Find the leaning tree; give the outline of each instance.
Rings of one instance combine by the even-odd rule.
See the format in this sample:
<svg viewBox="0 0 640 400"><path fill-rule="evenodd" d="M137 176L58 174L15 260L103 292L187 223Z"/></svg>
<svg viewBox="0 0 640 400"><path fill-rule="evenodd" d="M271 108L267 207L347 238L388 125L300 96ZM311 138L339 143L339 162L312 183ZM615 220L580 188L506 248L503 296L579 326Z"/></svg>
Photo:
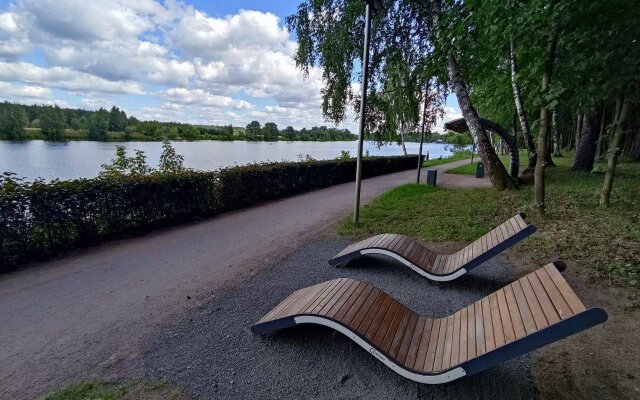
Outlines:
<svg viewBox="0 0 640 400"><path fill-rule="evenodd" d="M369 136L375 139L386 138L404 127L415 127L420 118L420 105L429 82L433 82L429 89L439 91L444 96L450 87L456 95L464 117L495 188L502 189L515 187L516 183L501 162L480 122L480 118L472 101L459 59L464 50L459 44L459 29L464 23L467 11L464 4L454 1L397 0L385 2L373 18L371 30L371 60L369 72L366 128ZM365 3L361 0L305 0L299 5L297 13L287 18L287 25L296 32L299 43L295 57L296 64L306 72L313 67L321 67L323 76L322 109L325 117L336 122L343 120L351 107L358 109L360 99L354 90L353 79L360 74L360 51L363 41Z"/></svg>

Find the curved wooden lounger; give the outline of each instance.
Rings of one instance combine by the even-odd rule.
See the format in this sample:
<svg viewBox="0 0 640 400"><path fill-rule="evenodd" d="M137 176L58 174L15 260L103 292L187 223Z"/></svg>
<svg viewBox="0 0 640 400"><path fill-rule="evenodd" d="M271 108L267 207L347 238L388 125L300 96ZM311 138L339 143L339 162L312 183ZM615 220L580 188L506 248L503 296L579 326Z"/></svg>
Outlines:
<svg viewBox="0 0 640 400"><path fill-rule="evenodd" d="M330 265L342 264L366 254L379 254L392 257L426 278L437 281L449 281L457 278L534 233L537 229L525 221L526 215L523 213L519 213L472 243L455 253L448 255L439 254L431 250L419 240L404 235L394 234L381 234L350 245L328 261Z"/></svg>
<svg viewBox="0 0 640 400"><path fill-rule="evenodd" d="M447 317L434 319L417 314L387 294L365 282L344 278L329 281L296 291L267 314L251 328L255 334L264 334L300 324L311 323L327 326L343 333L398 374L420 383L435 384L448 382L473 374L601 323L607 319L607 312L598 308L586 309L552 263Z"/></svg>

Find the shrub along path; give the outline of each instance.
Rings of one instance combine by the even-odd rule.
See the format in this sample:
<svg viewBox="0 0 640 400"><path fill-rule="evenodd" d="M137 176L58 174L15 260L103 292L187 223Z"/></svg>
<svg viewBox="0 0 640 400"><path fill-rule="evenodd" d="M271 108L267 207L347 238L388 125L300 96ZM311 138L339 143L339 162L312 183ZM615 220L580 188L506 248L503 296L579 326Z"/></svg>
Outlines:
<svg viewBox="0 0 640 400"><path fill-rule="evenodd" d="M210 220L161 231L141 237L108 243L55 260L0 276L0 393L9 398L34 398L52 389L76 380L108 375L116 371L123 361L137 357L139 344L161 324L179 315L185 310L202 304L213 297L221 289L240 282L294 250L300 242L321 232L352 210L353 183L347 183L225 214ZM370 200L391 188L414 180L416 171L412 170L364 180L362 195L364 201ZM441 172L469 161L460 161L434 167L441 171L437 182L443 186L458 186L460 182ZM466 177L470 185L478 183L474 177Z"/></svg>

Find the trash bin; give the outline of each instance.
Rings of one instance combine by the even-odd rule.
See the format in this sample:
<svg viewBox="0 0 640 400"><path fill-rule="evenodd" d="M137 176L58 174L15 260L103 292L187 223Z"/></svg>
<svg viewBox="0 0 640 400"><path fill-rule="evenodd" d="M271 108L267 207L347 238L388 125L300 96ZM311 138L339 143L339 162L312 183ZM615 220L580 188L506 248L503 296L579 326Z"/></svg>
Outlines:
<svg viewBox="0 0 640 400"><path fill-rule="evenodd" d="M484 166L482 162L478 162L477 164L476 171L476 178L480 178L484 177Z"/></svg>
<svg viewBox="0 0 640 400"><path fill-rule="evenodd" d="M427 169L427 185L436 186L437 174L437 170L433 169L429 169L428 171Z"/></svg>

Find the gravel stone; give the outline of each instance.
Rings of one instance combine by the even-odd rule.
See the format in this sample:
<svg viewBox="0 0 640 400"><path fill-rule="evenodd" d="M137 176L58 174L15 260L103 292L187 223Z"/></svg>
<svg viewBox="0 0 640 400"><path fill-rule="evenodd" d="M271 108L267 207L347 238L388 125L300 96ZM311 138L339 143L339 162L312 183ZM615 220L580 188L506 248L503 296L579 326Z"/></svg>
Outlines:
<svg viewBox="0 0 640 400"><path fill-rule="evenodd" d="M522 356L480 374L442 385L424 385L408 380L393 372L348 338L328 328L317 326L299 326L262 338L251 333L250 326L292 292L300 288L339 277L347 277L367 281L390 294L415 311L432 317L443 317L479 299L516 279L510 272L510 267L497 257L454 282L435 283L421 277L407 268L387 258L366 258L340 268L328 265L326 261L350 242L346 238L323 238L303 245L284 261L252 277L244 284L217 294L213 299L174 324L160 329L143 350L142 364L146 377L152 379L166 379L196 399L299 399L306 398L329 399L528 399L536 396L530 373L530 356Z"/></svg>

